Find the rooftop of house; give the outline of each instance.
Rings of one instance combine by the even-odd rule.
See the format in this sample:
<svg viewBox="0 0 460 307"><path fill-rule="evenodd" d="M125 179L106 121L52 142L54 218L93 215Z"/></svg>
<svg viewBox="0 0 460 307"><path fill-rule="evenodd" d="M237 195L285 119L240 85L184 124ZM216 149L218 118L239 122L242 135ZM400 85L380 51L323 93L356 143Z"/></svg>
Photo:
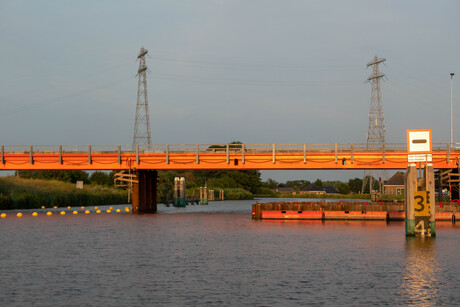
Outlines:
<svg viewBox="0 0 460 307"><path fill-rule="evenodd" d="M315 184L310 184L308 185L302 189L300 190L303 191L308 192L321 191L325 191L324 188Z"/></svg>
<svg viewBox="0 0 460 307"><path fill-rule="evenodd" d="M332 194L339 193L334 187L330 186L319 186L315 184L310 184L302 189L301 191L308 192L319 192L323 191L327 193L328 194Z"/></svg>
<svg viewBox="0 0 460 307"><path fill-rule="evenodd" d="M291 187L277 187L278 192L295 192L296 190Z"/></svg>
<svg viewBox="0 0 460 307"><path fill-rule="evenodd" d="M403 186L404 184L404 175L402 172L398 171L392 177L386 181L384 185L392 185Z"/></svg>

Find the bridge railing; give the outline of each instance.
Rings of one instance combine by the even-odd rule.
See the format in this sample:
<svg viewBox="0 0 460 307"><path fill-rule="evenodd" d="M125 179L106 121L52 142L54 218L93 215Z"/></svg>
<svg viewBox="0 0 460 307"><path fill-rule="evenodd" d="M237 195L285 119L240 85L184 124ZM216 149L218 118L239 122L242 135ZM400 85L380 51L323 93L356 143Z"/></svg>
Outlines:
<svg viewBox="0 0 460 307"><path fill-rule="evenodd" d="M293 153L304 152L308 153L357 152L407 152L406 143L386 143L382 144L352 143L295 143L293 144L187 144L133 145L0 145L1 155L8 154L105 154L173 154L196 153L200 154L207 153L280 153ZM433 152L460 152L460 143L434 143L432 147Z"/></svg>

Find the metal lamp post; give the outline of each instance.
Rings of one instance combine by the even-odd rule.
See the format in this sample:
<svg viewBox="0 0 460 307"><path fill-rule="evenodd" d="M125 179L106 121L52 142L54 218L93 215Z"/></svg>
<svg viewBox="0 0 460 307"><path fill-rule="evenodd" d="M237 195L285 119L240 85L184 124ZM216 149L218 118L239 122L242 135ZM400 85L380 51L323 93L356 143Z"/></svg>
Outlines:
<svg viewBox="0 0 460 307"><path fill-rule="evenodd" d="M456 74L454 73L450 73L451 79L451 115L450 113L451 117L451 135L450 142L452 145L453 141L453 111L452 94L452 82L453 76Z"/></svg>

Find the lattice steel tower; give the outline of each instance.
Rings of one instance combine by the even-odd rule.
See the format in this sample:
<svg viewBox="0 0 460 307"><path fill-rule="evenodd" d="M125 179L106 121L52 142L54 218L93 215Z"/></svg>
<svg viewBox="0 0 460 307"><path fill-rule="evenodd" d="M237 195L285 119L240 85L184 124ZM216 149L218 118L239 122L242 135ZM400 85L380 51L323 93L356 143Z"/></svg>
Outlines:
<svg viewBox="0 0 460 307"><path fill-rule="evenodd" d="M143 144L150 145L151 143L151 135L149 117L148 99L147 90L147 81L146 77L147 67L145 60L145 56L148 52L148 50L142 47L138 56L139 61L140 60L138 72L139 81L138 82L138 90L136 112L135 125L134 130L133 145L139 145Z"/></svg>
<svg viewBox="0 0 460 307"><path fill-rule="evenodd" d="M385 132L386 130L384 120L384 115L382 107L380 80L385 77L385 74L381 73L379 69L379 64L385 62L386 58L379 58L374 56L373 60L366 65L366 67L373 66L373 72L371 76L369 76L366 82L370 82L372 86L371 99L371 103L369 115L369 123L367 135L367 149L372 150L382 150L382 147L385 142ZM377 173L384 181L387 177L386 171L374 171L370 170L364 172L364 175L362 189L363 194L367 183L369 181L371 192L372 186L372 176Z"/></svg>

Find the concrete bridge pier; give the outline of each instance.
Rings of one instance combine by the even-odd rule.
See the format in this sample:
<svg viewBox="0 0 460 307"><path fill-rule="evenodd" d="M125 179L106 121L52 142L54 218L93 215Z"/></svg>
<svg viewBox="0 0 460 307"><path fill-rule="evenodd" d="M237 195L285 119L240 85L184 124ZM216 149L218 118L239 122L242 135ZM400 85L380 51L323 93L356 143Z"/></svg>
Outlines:
<svg viewBox="0 0 460 307"><path fill-rule="evenodd" d="M132 196L132 212L137 214L152 213L157 213L157 180L158 172L155 170L137 170L136 174L138 177L138 183L133 183Z"/></svg>

